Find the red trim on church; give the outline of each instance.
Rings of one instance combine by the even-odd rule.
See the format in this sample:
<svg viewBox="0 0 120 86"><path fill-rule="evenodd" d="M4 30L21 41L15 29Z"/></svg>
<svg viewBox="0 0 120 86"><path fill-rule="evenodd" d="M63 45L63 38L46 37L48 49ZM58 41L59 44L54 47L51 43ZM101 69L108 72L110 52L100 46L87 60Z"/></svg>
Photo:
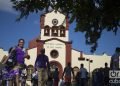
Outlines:
<svg viewBox="0 0 120 86"><path fill-rule="evenodd" d="M66 44L66 65L67 67L67 63L70 62L71 62L71 52L72 48L71 43L67 43L69 44Z"/></svg>
<svg viewBox="0 0 120 86"><path fill-rule="evenodd" d="M40 51L43 47L44 41L37 39L33 39L35 40L31 40L29 43L29 49L36 48L37 48L37 55L40 54Z"/></svg>
<svg viewBox="0 0 120 86"><path fill-rule="evenodd" d="M42 41L38 39L37 41L36 39L37 45L37 55L40 54L40 50L43 48L44 42L45 41Z"/></svg>
<svg viewBox="0 0 120 86"><path fill-rule="evenodd" d="M59 78L62 78L63 69L61 64L57 61L52 60L54 61L50 61L50 65L54 65L54 64L58 67L59 71Z"/></svg>
<svg viewBox="0 0 120 86"><path fill-rule="evenodd" d="M34 39L30 41L28 47L30 49L37 47L37 44L36 39Z"/></svg>
<svg viewBox="0 0 120 86"><path fill-rule="evenodd" d="M44 25L45 19L45 15L41 15L40 22L40 29L44 29Z"/></svg>
<svg viewBox="0 0 120 86"><path fill-rule="evenodd" d="M70 29L69 28L69 20L67 16L66 18L66 30Z"/></svg>
<svg viewBox="0 0 120 86"><path fill-rule="evenodd" d="M79 56L78 60L85 60L85 57L83 57L83 51L80 51L80 58Z"/></svg>

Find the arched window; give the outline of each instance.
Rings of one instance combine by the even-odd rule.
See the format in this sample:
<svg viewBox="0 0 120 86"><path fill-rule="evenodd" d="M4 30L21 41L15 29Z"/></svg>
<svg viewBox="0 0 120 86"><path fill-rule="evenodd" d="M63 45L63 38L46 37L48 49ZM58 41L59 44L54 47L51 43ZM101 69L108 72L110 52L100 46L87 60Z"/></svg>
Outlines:
<svg viewBox="0 0 120 86"><path fill-rule="evenodd" d="M62 24L60 27L60 37L65 37L65 28Z"/></svg>
<svg viewBox="0 0 120 86"><path fill-rule="evenodd" d="M60 30L60 37L65 37L65 30Z"/></svg>
<svg viewBox="0 0 120 86"><path fill-rule="evenodd" d="M52 29L52 34L50 35L54 36L58 36L58 27L57 26L53 26Z"/></svg>
<svg viewBox="0 0 120 86"><path fill-rule="evenodd" d="M44 36L49 36L50 34L50 27L48 25L44 27Z"/></svg>
<svg viewBox="0 0 120 86"><path fill-rule="evenodd" d="M55 59L56 58L59 56L59 52L58 51L54 49L54 51L53 49L50 53L51 57Z"/></svg>

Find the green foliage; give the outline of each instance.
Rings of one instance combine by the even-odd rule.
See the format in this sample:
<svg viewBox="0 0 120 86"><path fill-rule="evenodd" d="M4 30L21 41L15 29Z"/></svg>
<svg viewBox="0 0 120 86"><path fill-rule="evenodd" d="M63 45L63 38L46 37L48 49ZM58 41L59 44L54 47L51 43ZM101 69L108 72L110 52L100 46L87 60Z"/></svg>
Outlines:
<svg viewBox="0 0 120 86"><path fill-rule="evenodd" d="M87 44L91 46L91 52L94 52L98 46L98 44L97 42L100 37L103 30L112 31L116 34L118 29L120 26L120 0L11 0L11 1L13 4L13 8L16 10L20 12L20 17L17 19L19 20L23 18L23 17L27 17L29 14L34 12L38 13L40 11L44 11L48 12L49 11L49 7L51 7L56 10L61 9L63 13L64 13L70 18L69 22L72 23L74 21L76 21L76 26L75 30L76 32L80 31L85 33L86 43Z"/></svg>

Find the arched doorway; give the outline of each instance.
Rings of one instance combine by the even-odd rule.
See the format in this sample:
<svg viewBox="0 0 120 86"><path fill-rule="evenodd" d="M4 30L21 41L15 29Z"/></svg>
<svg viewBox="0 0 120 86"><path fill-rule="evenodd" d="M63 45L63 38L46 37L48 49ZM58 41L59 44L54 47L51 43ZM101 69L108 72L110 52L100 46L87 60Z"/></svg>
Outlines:
<svg viewBox="0 0 120 86"><path fill-rule="evenodd" d="M79 69L76 65L74 68L73 66L73 70L75 75L76 76L79 71Z"/></svg>
<svg viewBox="0 0 120 86"><path fill-rule="evenodd" d="M62 78L63 69L61 64L59 62L55 61L50 61L50 67L52 72L54 72L56 67L58 68L59 72L59 77Z"/></svg>

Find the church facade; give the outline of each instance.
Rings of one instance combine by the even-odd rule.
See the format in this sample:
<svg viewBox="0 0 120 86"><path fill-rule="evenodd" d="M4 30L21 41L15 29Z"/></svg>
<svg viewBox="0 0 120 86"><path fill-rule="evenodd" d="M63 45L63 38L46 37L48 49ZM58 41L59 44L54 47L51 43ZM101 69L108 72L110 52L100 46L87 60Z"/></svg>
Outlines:
<svg viewBox="0 0 120 86"><path fill-rule="evenodd" d="M63 71L63 69L68 62L71 62L72 50L71 52L72 48L72 43L73 42L69 41L69 27L68 18L63 14L57 11L58 12L53 11L52 12L45 14L42 15L40 19L40 24L41 32L40 37L34 40L30 41L29 45L29 49L34 49L34 51L36 55L35 58L40 52L41 48L45 48L45 53L49 58L51 66L55 66L58 67L60 72L62 73ZM61 74L60 75L61 77Z"/></svg>
<svg viewBox="0 0 120 86"><path fill-rule="evenodd" d="M72 48L72 43L73 42L69 41L69 26L68 17L60 12L54 10L50 12L45 14L41 15L40 22L40 31L41 33L39 37L34 39L29 42L29 48L28 52L31 57L30 60L26 60L26 64L29 65L34 65L36 58L42 48L45 48L46 52L45 53L49 58L50 63L51 67L51 68L58 67L58 68L60 72L60 78L62 75L62 71L63 73L64 67L68 64L66 63L71 62L72 66L76 72L76 70L79 70L80 64L83 63L89 72L90 72L97 68L104 67L104 63L107 62L109 66L111 56L105 55L107 54L99 55L90 55L84 54L84 52L76 50Z"/></svg>

